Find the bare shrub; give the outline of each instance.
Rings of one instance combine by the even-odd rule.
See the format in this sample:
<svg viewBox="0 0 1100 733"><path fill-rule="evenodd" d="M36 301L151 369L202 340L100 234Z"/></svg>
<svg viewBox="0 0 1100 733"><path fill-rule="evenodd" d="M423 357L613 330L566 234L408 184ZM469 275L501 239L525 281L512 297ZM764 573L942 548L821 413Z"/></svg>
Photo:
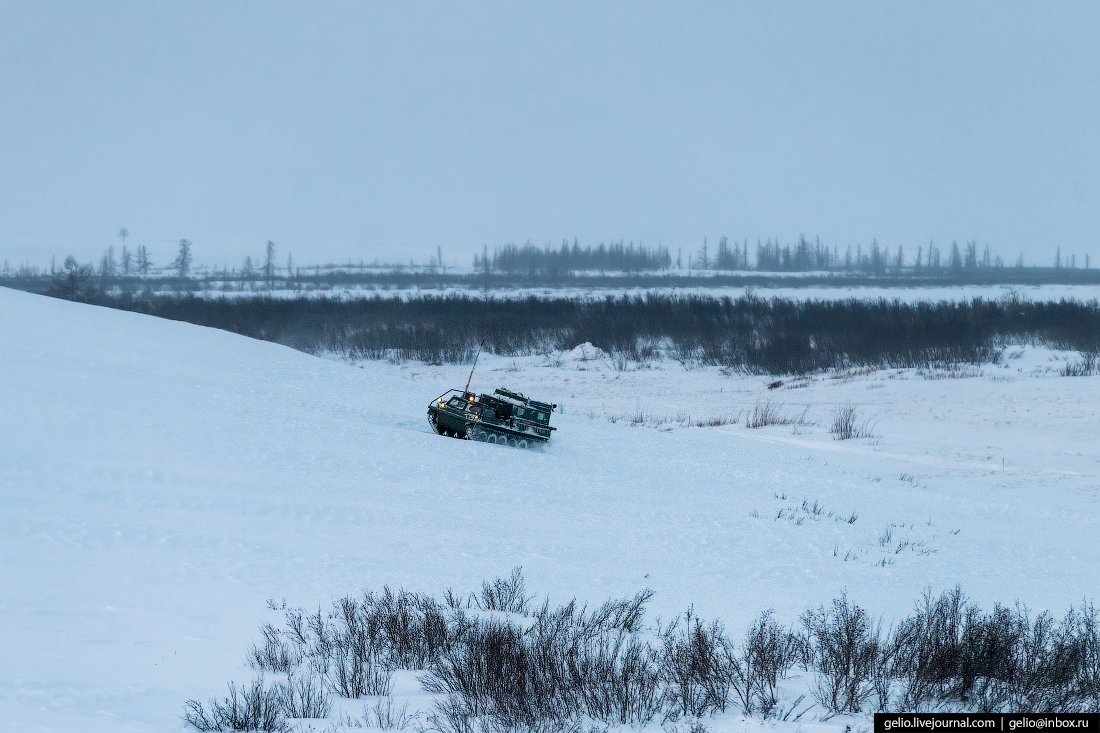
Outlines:
<svg viewBox="0 0 1100 733"><path fill-rule="evenodd" d="M429 596L402 591L394 592L386 586L380 594L366 593L359 599L348 597L336 601L326 618L319 611L308 616L293 610L287 612L287 629L281 636L302 649L301 654L325 673L338 692L346 696L353 690L359 690L359 694L384 694L376 691L388 688L389 669L423 669L434 661L448 642L448 623L444 607Z"/></svg>
<svg viewBox="0 0 1100 733"><path fill-rule="evenodd" d="M437 702L434 710L427 715L427 730L434 730L440 733L581 733L581 721L547 719L538 719L528 722L520 722L505 720L497 716L475 715L468 710L462 700L456 697L449 697Z"/></svg>
<svg viewBox="0 0 1100 733"><path fill-rule="evenodd" d="M248 654L247 663L252 667L262 672L287 673L299 666L303 660L305 653L302 645L289 638L284 636L282 632L269 623L261 625L261 632L265 638L262 646L253 645Z"/></svg>
<svg viewBox="0 0 1100 733"><path fill-rule="evenodd" d="M782 404L767 400L762 403L758 401L746 420L746 427L757 428L774 425L784 425L795 424L799 420L786 416L782 411Z"/></svg>
<svg viewBox="0 0 1100 733"><path fill-rule="evenodd" d="M204 733L212 731L290 731L282 712L281 690L278 686L266 687L262 676L254 679L250 686L239 689L234 683L229 683L229 696L221 700L211 698L208 711L199 701L190 700L185 703L185 721Z"/></svg>
<svg viewBox="0 0 1100 733"><path fill-rule="evenodd" d="M693 423L696 427L713 427L736 424L740 418L740 413L728 412L699 420Z"/></svg>
<svg viewBox="0 0 1100 733"><path fill-rule="evenodd" d="M645 605L654 595L653 591L647 589L637 593L632 599L610 600L602 605L585 620L583 613L579 614L580 622L582 626L587 628L590 634L595 629L621 630L631 634L641 631L641 624L645 610Z"/></svg>
<svg viewBox="0 0 1100 733"><path fill-rule="evenodd" d="M1077 361L1071 362L1067 362L1062 371L1062 376L1090 376L1100 373L1100 354L1092 352L1082 353L1081 358Z"/></svg>
<svg viewBox="0 0 1100 733"><path fill-rule="evenodd" d="M502 611L526 615L530 601L533 597L525 596L525 582L522 575L522 567L515 567L508 579L498 579L490 583L486 581L483 585L479 606L483 610Z"/></svg>
<svg viewBox="0 0 1100 733"><path fill-rule="evenodd" d="M682 339L673 341L668 350L668 355L674 360L678 362L686 369L691 369L697 365L701 358L701 351L698 340L694 339Z"/></svg>
<svg viewBox="0 0 1100 733"><path fill-rule="evenodd" d="M470 712L460 696L452 695L436 702L433 710L427 714L429 729L444 733L472 733L484 731L483 727L477 726L477 717Z"/></svg>
<svg viewBox="0 0 1100 733"><path fill-rule="evenodd" d="M797 660L800 646L798 637L772 620L772 611L765 611L751 626L737 654L730 654L728 665L731 675L732 688L746 714L761 713L766 717L775 711L779 701L778 684Z"/></svg>
<svg viewBox="0 0 1100 733"><path fill-rule="evenodd" d="M643 725L659 714L662 705L661 682L657 652L644 642L620 629L612 633L606 633L593 637L582 647L583 651L572 658L570 663L575 665L571 682L575 685L581 699L581 710L592 718L619 725Z"/></svg>
<svg viewBox="0 0 1100 733"><path fill-rule="evenodd" d="M679 716L699 717L705 714L724 711L727 705L732 678L730 664L729 643L719 622L706 625L689 610L682 627L675 621L662 633L661 674L666 686L665 693L673 707L672 713Z"/></svg>
<svg viewBox="0 0 1100 733"><path fill-rule="evenodd" d="M288 718L327 718L332 709L332 701L322 678L308 670L305 674L288 673L286 683L280 685L280 701L283 713Z"/></svg>
<svg viewBox="0 0 1100 733"><path fill-rule="evenodd" d="M434 662L448 642L448 624L444 608L434 599L426 595L401 591L395 594L386 586L381 594L367 593L360 603L360 612L366 619L366 624L377 628L387 667L400 669L422 669Z"/></svg>
<svg viewBox="0 0 1100 733"><path fill-rule="evenodd" d="M529 725L540 720L565 720L578 713L578 701L566 681L566 669L557 663L560 651L553 646L554 639L535 635L527 637L522 629L510 622L494 619L468 619L460 639L420 682L427 692L449 695L442 705L453 704L453 709L439 708L451 720L461 711L461 718L489 716L506 725Z"/></svg>
<svg viewBox="0 0 1100 733"><path fill-rule="evenodd" d="M330 684L341 696L349 698L358 698L365 695L382 696L389 694L392 682L392 674L384 663L382 650L372 645L369 638L361 633L361 629L350 629L349 633L335 634L332 639L331 651L328 657L327 674Z"/></svg>
<svg viewBox="0 0 1100 733"><path fill-rule="evenodd" d="M454 616L455 642L420 681L426 691L447 696L436 706L436 721L457 730L487 719L502 727L536 726L551 722L562 727L582 714L608 722L628 724L647 722L661 710L660 683L655 652L636 636L645 602L653 595L648 590L628 600L607 603L591 613L574 602L553 610L546 603L533 614L534 624L526 630L508 621Z"/></svg>
<svg viewBox="0 0 1100 733"><path fill-rule="evenodd" d="M1090 602L1084 604L1077 618L1077 635L1080 654L1080 664L1075 681L1078 698L1083 701L1086 708L1094 710L1100 709L1100 622L1096 608Z"/></svg>
<svg viewBox="0 0 1100 733"><path fill-rule="evenodd" d="M185 720L201 730L285 730L286 718L325 717L331 712L333 692L346 697L388 694L392 668L420 668L422 689L440 697L426 724L444 733L496 733L578 731L584 719L608 725L644 726L654 720L692 720L727 709L731 699L749 714L795 721L806 712L801 699L780 704L778 686L796 660L810 672L810 691L821 706L835 713L868 712L877 697L877 710L1064 711L1095 710L1100 704L1100 619L1090 603L1059 618L996 605L987 613L967 601L958 588L935 597L927 592L913 613L886 632L845 596L802 614L800 635L776 623L768 611L757 618L739 644L731 643L718 620L706 624L691 611L663 628L647 629L643 623L650 590L591 609L573 602L552 609L548 600L532 610L518 568L509 579L484 584L482 597L465 602L449 591L445 607L426 595L389 590L336 601L328 614L286 610L286 628L262 625L263 642L250 648L247 661L259 672L285 674L285 681L266 686L262 676L243 689L231 684L229 697L203 705L191 699L185 705ZM416 719L387 701L365 709L364 718L341 718L341 726L407 729ZM522 609L529 618L467 612L472 602L494 611ZM832 516L820 503L803 500L800 512L807 518ZM882 541L892 547L892 532L888 526Z"/></svg>
<svg viewBox="0 0 1100 733"><path fill-rule="evenodd" d="M854 437L856 428L856 423L855 419L856 411L854 407L849 405L839 408L834 414L832 424L829 431L834 435L837 440L846 440Z"/></svg>
<svg viewBox="0 0 1100 733"><path fill-rule="evenodd" d="M817 674L812 687L814 696L823 707L839 713L856 713L862 710L873 691L871 682L880 644L880 634L865 610L847 601L846 593L833 602L831 608L822 607L805 612L801 618L805 633L803 663Z"/></svg>
<svg viewBox="0 0 1100 733"><path fill-rule="evenodd" d="M1060 623L1045 611L1032 619L1026 609L1009 609L997 604L988 615L967 601L958 587L935 598L927 593L914 615L904 620L894 636L898 651L893 663L895 676L900 682L898 709L928 709L948 705L986 712L1043 712L1094 709L1098 689L1096 646L1097 635L1096 610L1089 604L1080 613L1071 609Z"/></svg>
<svg viewBox="0 0 1100 733"><path fill-rule="evenodd" d="M869 419L859 424L857 417L856 409L849 404L838 408L835 412L829 430L836 440L847 440L855 438L875 438L872 425Z"/></svg>
<svg viewBox="0 0 1100 733"><path fill-rule="evenodd" d="M403 704L400 708L395 707L392 700L386 699L384 705L382 700L377 701L375 705L364 713L364 719L369 721L373 727L385 730L404 730L415 724L417 716L408 714L408 703Z"/></svg>

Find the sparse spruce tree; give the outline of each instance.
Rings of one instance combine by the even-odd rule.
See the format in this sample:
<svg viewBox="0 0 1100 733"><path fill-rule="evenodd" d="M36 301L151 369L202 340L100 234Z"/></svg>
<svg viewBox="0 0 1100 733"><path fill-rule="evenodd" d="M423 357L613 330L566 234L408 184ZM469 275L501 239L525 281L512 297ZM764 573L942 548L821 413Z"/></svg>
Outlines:
<svg viewBox="0 0 1100 733"><path fill-rule="evenodd" d="M267 240L265 259L263 269L263 276L270 290L274 279L276 246L272 240Z"/></svg>
<svg viewBox="0 0 1100 733"><path fill-rule="evenodd" d="M152 266L151 262L148 255L147 248L143 244L138 246L136 256L136 265L138 274L142 276L147 276Z"/></svg>
<svg viewBox="0 0 1100 733"><path fill-rule="evenodd" d="M109 246L105 251L100 263L100 274L103 278L114 276L116 269L116 264L113 246Z"/></svg>
<svg viewBox="0 0 1100 733"><path fill-rule="evenodd" d="M724 270L732 269L731 254L728 245L728 241L726 237L722 236L719 242L718 249L715 260L715 269Z"/></svg>
<svg viewBox="0 0 1100 733"><path fill-rule="evenodd" d="M173 263L173 266L177 271L179 278L186 278L190 271L192 260L191 248L193 243L186 239L179 240L179 247L178 254Z"/></svg>

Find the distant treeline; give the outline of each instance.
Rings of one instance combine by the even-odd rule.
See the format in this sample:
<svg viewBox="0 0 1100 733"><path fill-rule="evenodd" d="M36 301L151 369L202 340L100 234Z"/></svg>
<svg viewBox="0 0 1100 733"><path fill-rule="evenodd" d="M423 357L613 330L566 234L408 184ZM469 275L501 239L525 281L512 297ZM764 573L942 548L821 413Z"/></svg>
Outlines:
<svg viewBox="0 0 1100 733"><path fill-rule="evenodd" d="M571 245L564 241L559 249L548 246L544 249L528 243L521 247L510 244L495 249L490 257L487 250L480 256L474 257L474 269L480 272L496 272L537 276L558 276L574 271L607 271L636 272L669 269L673 263L667 248L659 246L653 249L621 242L581 248L575 239Z"/></svg>
<svg viewBox="0 0 1100 733"><path fill-rule="evenodd" d="M565 240L558 249L548 244L543 248L528 243L520 247L509 244L474 257L474 270L487 273L528 274L532 276L558 276L573 272L611 271L630 272L651 272L671 269L733 271L800 272L859 272L877 275L924 276L1006 267L1004 260L987 245L980 248L975 240L961 245L954 241L946 251L931 242L908 254L901 244L892 250L874 240L868 247L847 245L842 251L837 245L828 246L816 238L811 242L802 235L794 244L781 244L778 239L757 240L753 249L747 240L732 243L724 235L713 248L705 238L698 252L686 254L678 250L674 261L668 248L659 246L653 249L622 243L581 248L575 239L571 245ZM1079 263L1075 254L1064 258L1059 247L1052 265L1053 269L1076 269ZM1015 268L1025 268L1022 253L1013 264ZM1089 256L1085 255L1080 263L1086 270L1090 268Z"/></svg>
<svg viewBox="0 0 1100 733"><path fill-rule="evenodd" d="M497 355L553 354L587 341L610 353L620 368L664 356L688 364L715 365L749 373L790 374L845 367L947 367L960 364L984 364L998 361L1002 344L1027 340L1090 353L1100 352L1100 305L1094 302L1028 302L1015 299L908 304L896 301L802 301L650 295L599 300L551 299L492 300L465 296L339 300L332 299L145 297L98 295L94 303L217 328L319 354L337 354L354 359L409 359L430 362L464 363L472 359L480 343Z"/></svg>
<svg viewBox="0 0 1100 733"><path fill-rule="evenodd" d="M353 262L320 266L296 266L288 253L285 268L277 263L275 243L269 241L263 258L246 257L240 267L195 267L191 241L181 239L175 261L155 268L142 244L133 253L123 245L119 257L111 245L97 263L83 263L70 256L46 269L26 263L13 268L6 260L0 268L0 284L34 292L65 292L74 299L95 291L136 290L191 292L199 290L234 291L312 290L346 286L422 288L502 288L530 285L624 288L725 286L745 287L860 286L996 284L1017 285L1100 283L1100 270L1092 269L1089 255L1063 257L1060 248L1049 266L1025 266L1022 254L1010 268L1000 256L972 241L942 250L932 242L911 252L899 244L894 250L877 244L837 247L801 237L791 245L776 240L731 242L723 236L713 249L706 240L694 255L678 248L674 259L668 247L649 248L624 242L581 247L577 241L563 241L560 247L508 244L474 257L474 271L459 272L444 265L440 248L426 265Z"/></svg>

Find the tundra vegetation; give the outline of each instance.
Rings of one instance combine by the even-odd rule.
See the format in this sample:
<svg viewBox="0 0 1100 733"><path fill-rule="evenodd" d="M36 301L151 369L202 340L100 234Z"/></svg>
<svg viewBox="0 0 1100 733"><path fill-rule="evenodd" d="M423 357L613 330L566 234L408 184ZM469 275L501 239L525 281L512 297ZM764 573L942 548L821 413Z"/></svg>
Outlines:
<svg viewBox="0 0 1100 733"><path fill-rule="evenodd" d="M1100 353L1100 304L1091 301L1029 302L1014 298L914 304L886 300L804 301L758 299L750 293L736 299L693 296L650 295L592 300L577 298L499 300L461 295L413 298L377 297L357 299L246 297L99 295L94 303L217 328L286 345L309 353L338 355L348 359L416 360L431 363L470 363L482 343L488 352L506 356L557 353L588 341L608 353L615 368L644 365L665 357L689 366L710 365L745 373L784 375L857 367L940 368L998 363L1006 343L1038 343L1087 355ZM1066 373L1089 373L1093 362L1086 359Z"/></svg>
<svg viewBox="0 0 1100 733"><path fill-rule="evenodd" d="M912 613L889 627L844 596L804 612L794 625L784 625L765 609L743 633L729 633L720 621L700 618L691 608L668 623L646 624L644 613L651 591L591 608L573 601L561 606L534 603L518 567L509 577L484 584L480 593L462 597L448 590L441 601L422 593L389 590L336 600L328 612L283 608L284 622L261 626L261 639L246 656L257 677L241 689L231 683L227 698L186 702L184 719L200 730L287 730L289 718L328 718L334 696L379 698L361 721L346 715L343 724L396 729L410 727L447 732L579 729L584 722L639 727L651 722L693 721L730 711L768 719L796 720L812 710L821 716L903 710L1006 711L1093 711L1100 702L1100 622L1091 602L1061 617L997 604L988 612L969 602L959 588L919 599ZM387 702L394 670L416 670L422 690L434 695L433 709L412 714ZM807 694L784 696L784 680L798 676Z"/></svg>

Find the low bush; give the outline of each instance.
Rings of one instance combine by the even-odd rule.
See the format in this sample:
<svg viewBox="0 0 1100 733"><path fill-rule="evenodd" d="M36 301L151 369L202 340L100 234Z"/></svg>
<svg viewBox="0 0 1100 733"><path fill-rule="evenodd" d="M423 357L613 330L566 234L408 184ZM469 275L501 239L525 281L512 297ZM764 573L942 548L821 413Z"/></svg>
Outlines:
<svg viewBox="0 0 1100 733"><path fill-rule="evenodd" d="M746 419L746 427L757 428L774 425L787 425L799 423L801 419L791 418L783 413L781 404L768 400L755 404L753 409Z"/></svg>
<svg viewBox="0 0 1100 733"><path fill-rule="evenodd" d="M414 725L417 717L408 715L408 702L398 708L394 706L391 699L384 702L380 700L364 714L364 719L369 721L370 726L383 730L404 730Z"/></svg>
<svg viewBox="0 0 1100 733"><path fill-rule="evenodd" d="M186 704L185 721L204 733L214 731L288 731L289 727L284 716L281 703L282 691L278 686L267 687L262 676L239 691L234 683L229 683L229 696L221 700L211 699L207 710L199 701L189 700Z"/></svg>
<svg viewBox="0 0 1100 733"><path fill-rule="evenodd" d="M801 619L805 634L803 648L803 665L815 673L812 691L819 704L829 710L844 713L861 712L874 690L872 682L881 643L881 634L864 609L848 602L845 594L833 601L831 606L805 612Z"/></svg>
<svg viewBox="0 0 1100 733"><path fill-rule="evenodd" d="M836 440L847 440L855 438L871 438L875 437L872 424L869 419L859 424L856 410L852 405L838 407L834 414L829 430Z"/></svg>
<svg viewBox="0 0 1100 733"><path fill-rule="evenodd" d="M508 612L526 615L531 598L525 595L525 584L522 574L522 568L516 566L508 579L497 579L491 583L484 582L479 604L480 609Z"/></svg>
<svg viewBox="0 0 1100 733"><path fill-rule="evenodd" d="M1079 360L1072 362L1067 362L1062 372L1063 376L1090 376L1100 373L1100 354L1090 352L1082 354Z"/></svg>
<svg viewBox="0 0 1100 733"><path fill-rule="evenodd" d="M1100 637L1096 610L1090 603L1080 611L1070 610L1060 622L1045 611L1032 619L1026 609L996 606L987 614L968 602L958 587L935 598L927 594L913 615L901 622L891 641L898 649L892 661L892 677L900 682L895 708L916 710L946 707L987 712L1046 712L1094 709L1100 697L1100 659L1096 654Z"/></svg>
<svg viewBox="0 0 1100 733"><path fill-rule="evenodd" d="M770 611L765 611L748 631L738 653L729 655L731 687L746 714L760 713L766 717L776 710L779 703L778 688L779 683L798 659L801 646L799 637L774 621Z"/></svg>
<svg viewBox="0 0 1100 733"><path fill-rule="evenodd" d="M281 685L281 706L283 714L289 718L327 718L332 708L332 699L321 677L308 670L303 674L288 673L286 683Z"/></svg>
<svg viewBox="0 0 1100 733"><path fill-rule="evenodd" d="M698 717L726 710L732 680L729 642L720 623L716 621L706 625L689 610L681 627L677 618L661 635L661 672L665 687L665 695L671 707L669 714L674 717Z"/></svg>
<svg viewBox="0 0 1100 733"><path fill-rule="evenodd" d="M426 595L391 590L338 600L328 614L286 610L284 628L261 626L263 641L250 649L247 660L260 674L247 688L231 684L226 698L186 703L184 719L199 730L286 731L288 718L328 717L333 697L388 696L392 669L419 669L422 689L439 697L425 724L442 733L512 733L516 731L581 731L582 721L639 727L654 722L696 721L735 706L746 714L793 721L807 712L801 698L781 700L779 685L796 664L808 673L807 685L818 706L831 713L920 710L1031 712L1095 710L1100 703L1100 618L1091 603L1060 618L997 605L988 613L969 603L958 588L935 597L928 592L912 613L888 630L845 596L802 614L798 630L779 625L768 611L759 616L736 644L718 621L705 622L691 611L656 629L643 625L650 590L591 609L577 604L531 606L519 568L508 578L484 584L481 595L463 603L450 591L445 606ZM341 718L341 725L399 730L423 724L387 699L366 710L362 719ZM265 682L272 673L283 681Z"/></svg>
<svg viewBox="0 0 1100 733"><path fill-rule="evenodd" d="M471 618L460 611L454 617L455 641L420 681L426 691L447 696L436 714L457 727L462 720L486 717L505 727L533 727L546 720L561 724L582 715L611 723L644 724L660 712L660 682L655 651L637 637L644 605L651 594L646 591L629 600L609 602L592 612L574 602L553 610L547 602L533 614L530 628L522 628L510 620Z"/></svg>

